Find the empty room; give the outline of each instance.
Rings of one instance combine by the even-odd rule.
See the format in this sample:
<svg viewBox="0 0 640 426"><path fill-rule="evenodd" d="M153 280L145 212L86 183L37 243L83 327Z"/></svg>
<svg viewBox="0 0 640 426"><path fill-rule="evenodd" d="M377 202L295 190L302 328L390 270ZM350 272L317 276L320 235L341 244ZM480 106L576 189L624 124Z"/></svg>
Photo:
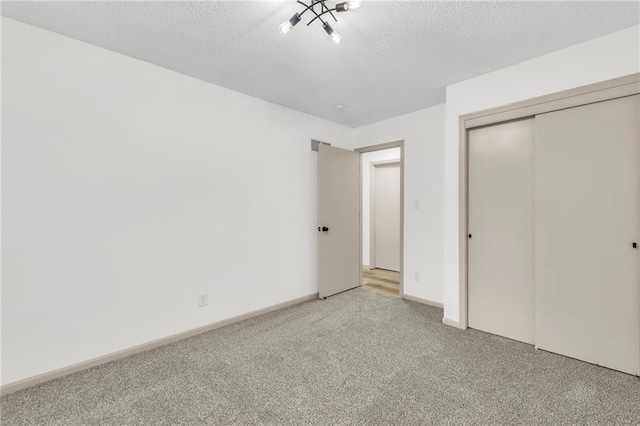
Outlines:
<svg viewBox="0 0 640 426"><path fill-rule="evenodd" d="M17 1L1 1L1 260L0 421L1 425L640 425L640 1L331 1L327 0L229 1Z"/></svg>

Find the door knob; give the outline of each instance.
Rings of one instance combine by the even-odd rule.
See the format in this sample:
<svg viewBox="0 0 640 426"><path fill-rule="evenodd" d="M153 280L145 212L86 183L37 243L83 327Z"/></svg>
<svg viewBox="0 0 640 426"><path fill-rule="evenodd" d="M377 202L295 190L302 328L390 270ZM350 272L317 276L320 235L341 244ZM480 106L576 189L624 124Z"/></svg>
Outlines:
<svg viewBox="0 0 640 426"><path fill-rule="evenodd" d="M322 232L328 232L329 230L329 228L325 226L322 227Z"/></svg>

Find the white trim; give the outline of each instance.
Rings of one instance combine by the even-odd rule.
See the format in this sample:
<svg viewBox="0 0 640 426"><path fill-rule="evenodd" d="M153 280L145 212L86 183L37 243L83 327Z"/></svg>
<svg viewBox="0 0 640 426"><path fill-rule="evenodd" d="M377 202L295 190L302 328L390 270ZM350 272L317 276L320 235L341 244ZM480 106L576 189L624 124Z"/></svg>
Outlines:
<svg viewBox="0 0 640 426"><path fill-rule="evenodd" d="M403 147L404 140L397 141L386 143L379 144L370 146L362 147L355 149L355 151L360 153L364 153L383 150L398 147Z"/></svg>
<svg viewBox="0 0 640 426"><path fill-rule="evenodd" d="M0 387L0 394L4 395L18 391L62 377L104 364L113 361L147 351L206 332L242 321L287 307L319 298L318 292L254 311L183 332L138 345L119 351L62 368L7 384Z"/></svg>
<svg viewBox="0 0 640 426"><path fill-rule="evenodd" d="M464 330L467 328L465 327L463 327L460 322L446 318L443 318L442 321L443 324L449 326Z"/></svg>
<svg viewBox="0 0 640 426"><path fill-rule="evenodd" d="M376 199L375 188L375 166L371 163L369 167L369 205L365 207L369 209L369 264L372 269L376 269L376 253L375 249L376 227L375 228L376 220L376 214L375 203Z"/></svg>
<svg viewBox="0 0 640 426"><path fill-rule="evenodd" d="M394 167L398 166L398 168L401 164L399 159L392 159L390 160L386 160L378 161L370 163L374 168L377 167Z"/></svg>
<svg viewBox="0 0 640 426"><path fill-rule="evenodd" d="M528 117L583 105L637 94L640 90L640 73L631 75L603 82L597 83L531 99L465 116L464 126L468 129Z"/></svg>
<svg viewBox="0 0 640 426"><path fill-rule="evenodd" d="M427 305L441 309L443 309L443 304L441 303L422 298L404 294L404 299L415 302Z"/></svg>

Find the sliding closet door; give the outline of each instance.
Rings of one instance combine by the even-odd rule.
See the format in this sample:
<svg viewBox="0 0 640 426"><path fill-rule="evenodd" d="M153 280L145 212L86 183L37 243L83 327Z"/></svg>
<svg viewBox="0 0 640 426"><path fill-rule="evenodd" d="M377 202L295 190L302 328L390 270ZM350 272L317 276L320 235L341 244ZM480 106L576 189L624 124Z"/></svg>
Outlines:
<svg viewBox="0 0 640 426"><path fill-rule="evenodd" d="M533 151L534 129L533 118L476 129L469 130L469 173L468 226L470 234L468 248L468 319L470 327L528 343L533 343L534 329L533 314L534 293L533 266L534 246L534 179Z"/></svg>
<svg viewBox="0 0 640 426"><path fill-rule="evenodd" d="M537 347L632 374L640 374L640 251L632 246L634 242L639 242L640 198L639 169L639 138L640 97L636 95L536 116L535 165L536 223L536 263L535 340Z"/></svg>

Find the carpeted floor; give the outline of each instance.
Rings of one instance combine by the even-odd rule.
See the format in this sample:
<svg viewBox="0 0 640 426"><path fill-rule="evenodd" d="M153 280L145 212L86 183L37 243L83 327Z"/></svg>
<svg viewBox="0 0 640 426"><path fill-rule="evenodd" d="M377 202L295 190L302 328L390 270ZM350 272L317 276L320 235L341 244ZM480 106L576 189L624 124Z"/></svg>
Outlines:
<svg viewBox="0 0 640 426"><path fill-rule="evenodd" d="M393 424L412 425L435 424L640 424L640 379L543 351L536 351L530 346L474 330L461 331L441 324L442 310L357 288L324 301L313 301L268 314L3 397L1 401L2 425L39 424L106 424L111 425L160 424L288 424Z"/></svg>

